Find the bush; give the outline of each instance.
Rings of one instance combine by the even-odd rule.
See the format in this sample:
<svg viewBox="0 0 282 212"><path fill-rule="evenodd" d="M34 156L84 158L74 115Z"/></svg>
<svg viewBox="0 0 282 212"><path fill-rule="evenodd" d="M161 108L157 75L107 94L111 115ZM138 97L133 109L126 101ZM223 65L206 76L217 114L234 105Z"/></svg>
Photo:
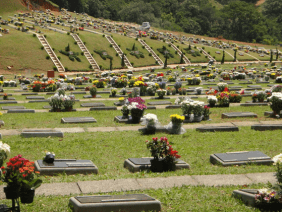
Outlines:
<svg viewBox="0 0 282 212"><path fill-rule="evenodd" d="M207 54L206 56L205 54L205 58L208 58Z"/></svg>
<svg viewBox="0 0 282 212"><path fill-rule="evenodd" d="M138 38L134 39L137 41L138 41Z"/></svg>
<svg viewBox="0 0 282 212"><path fill-rule="evenodd" d="M70 55L69 54L69 59L72 61L74 61L74 57Z"/></svg>
<svg viewBox="0 0 282 212"><path fill-rule="evenodd" d="M143 49L145 49L145 46L142 46Z"/></svg>
<svg viewBox="0 0 282 212"><path fill-rule="evenodd" d="M149 56L152 56L152 53L149 53Z"/></svg>
<svg viewBox="0 0 282 212"><path fill-rule="evenodd" d="M121 47L120 43L118 46Z"/></svg>
<svg viewBox="0 0 282 212"><path fill-rule="evenodd" d="M202 47L203 51L205 48L206 47Z"/></svg>
<svg viewBox="0 0 282 212"><path fill-rule="evenodd" d="M194 46L194 50L195 49L198 47Z"/></svg>
<svg viewBox="0 0 282 212"><path fill-rule="evenodd" d="M76 56L75 59L79 62L81 62L81 59L80 58Z"/></svg>
<svg viewBox="0 0 282 212"><path fill-rule="evenodd" d="M102 65L99 65L100 69L102 69Z"/></svg>
<svg viewBox="0 0 282 212"><path fill-rule="evenodd" d="M207 53L210 54L210 52Z"/></svg>
<svg viewBox="0 0 282 212"><path fill-rule="evenodd" d="M108 45L112 48L113 47L112 44Z"/></svg>
<svg viewBox="0 0 282 212"><path fill-rule="evenodd" d="M52 48L53 51L55 51L55 48Z"/></svg>
<svg viewBox="0 0 282 212"><path fill-rule="evenodd" d="M40 49L43 50L44 48L44 46L41 46Z"/></svg>
<svg viewBox="0 0 282 212"><path fill-rule="evenodd" d="M77 45L77 42L75 40L74 44Z"/></svg>
<svg viewBox="0 0 282 212"><path fill-rule="evenodd" d="M119 56L118 52L117 54L116 52L116 56Z"/></svg>
<svg viewBox="0 0 282 212"><path fill-rule="evenodd" d="M82 57L84 54L84 52L81 52Z"/></svg>
<svg viewBox="0 0 282 212"><path fill-rule="evenodd" d="M59 59L57 60L61 60L61 57L60 56L56 57Z"/></svg>
<svg viewBox="0 0 282 212"><path fill-rule="evenodd" d="M86 44L86 42L82 42L84 43L85 46Z"/></svg>
<svg viewBox="0 0 282 212"><path fill-rule="evenodd" d="M56 71L57 71L57 67L55 66L53 66L53 70Z"/></svg>
<svg viewBox="0 0 282 212"><path fill-rule="evenodd" d="M46 59L49 60L50 58L50 56L48 55L46 55Z"/></svg>
<svg viewBox="0 0 282 212"><path fill-rule="evenodd" d="M65 71L69 71L68 67L65 67Z"/></svg>
<svg viewBox="0 0 282 212"><path fill-rule="evenodd" d="M93 58L93 53L91 53L91 54Z"/></svg>
<svg viewBox="0 0 282 212"><path fill-rule="evenodd" d="M103 37L105 37L104 33L102 36Z"/></svg>
<svg viewBox="0 0 282 212"><path fill-rule="evenodd" d="M70 32L67 32L67 35L70 35Z"/></svg>
<svg viewBox="0 0 282 212"><path fill-rule="evenodd" d="M79 35L79 33L76 34Z"/></svg>
<svg viewBox="0 0 282 212"><path fill-rule="evenodd" d="M33 34L33 37L36 37L36 34Z"/></svg>
<svg viewBox="0 0 282 212"><path fill-rule="evenodd" d="M134 66L134 64L135 63L131 62L131 65Z"/></svg>
<svg viewBox="0 0 282 212"><path fill-rule="evenodd" d="M171 44L167 45L170 47L171 47Z"/></svg>
<svg viewBox="0 0 282 212"><path fill-rule="evenodd" d="M165 42L165 40L162 41Z"/></svg>
<svg viewBox="0 0 282 212"><path fill-rule="evenodd" d="M177 48L179 48L179 45L177 45Z"/></svg>
<svg viewBox="0 0 282 212"><path fill-rule="evenodd" d="M92 69L92 67L93 66L89 65L89 69Z"/></svg>
<svg viewBox="0 0 282 212"><path fill-rule="evenodd" d="M175 54L177 54L177 51L175 51Z"/></svg>

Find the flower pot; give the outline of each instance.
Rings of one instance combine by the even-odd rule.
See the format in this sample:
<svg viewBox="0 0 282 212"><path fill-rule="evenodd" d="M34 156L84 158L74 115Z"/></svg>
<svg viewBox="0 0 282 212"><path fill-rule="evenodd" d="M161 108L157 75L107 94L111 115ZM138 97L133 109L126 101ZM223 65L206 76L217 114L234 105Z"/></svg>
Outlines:
<svg viewBox="0 0 282 212"><path fill-rule="evenodd" d="M176 164L173 162L168 162L164 160L163 163L163 167L164 171L175 171L176 169Z"/></svg>
<svg viewBox="0 0 282 212"><path fill-rule="evenodd" d="M26 204L28 204L32 203L35 195L35 190L33 189L29 189L31 190L25 190L20 192L20 195L21 203Z"/></svg>
<svg viewBox="0 0 282 212"><path fill-rule="evenodd" d="M6 186L8 187L4 187L4 191L6 196L6 199L16 199L20 196L19 187L12 187Z"/></svg>
<svg viewBox="0 0 282 212"><path fill-rule="evenodd" d="M147 125L147 128L146 126L145 130L143 134L150 135L151 134L155 134L156 130L156 127L153 125Z"/></svg>
<svg viewBox="0 0 282 212"><path fill-rule="evenodd" d="M180 134L181 130L182 123L172 123L172 127L171 132L173 134Z"/></svg>
<svg viewBox="0 0 282 212"><path fill-rule="evenodd" d="M210 119L209 116L208 114L208 116L204 116L202 120L205 120L206 121Z"/></svg>
<svg viewBox="0 0 282 212"><path fill-rule="evenodd" d="M160 96L157 98L162 99L165 97L163 95L158 95Z"/></svg>
<svg viewBox="0 0 282 212"><path fill-rule="evenodd" d="M72 111L73 107L65 107L65 111L70 111L68 112Z"/></svg>
<svg viewBox="0 0 282 212"><path fill-rule="evenodd" d="M211 107L215 107L216 103L214 102L210 102L208 106Z"/></svg>
<svg viewBox="0 0 282 212"><path fill-rule="evenodd" d="M202 118L202 116L200 115L194 115L193 123L194 122L201 122Z"/></svg>
<svg viewBox="0 0 282 212"><path fill-rule="evenodd" d="M258 99L258 102L264 102L264 99Z"/></svg>
<svg viewBox="0 0 282 212"><path fill-rule="evenodd" d="M96 94L91 96L93 97L91 98L96 98Z"/></svg>
<svg viewBox="0 0 282 212"><path fill-rule="evenodd" d="M48 155L46 155L44 159L44 162L49 163L53 163L55 159L55 156L52 154Z"/></svg>
<svg viewBox="0 0 282 212"><path fill-rule="evenodd" d="M150 170L153 172L163 172L164 170L164 166L163 168L164 162L163 164L163 159L152 159L151 161L150 159L151 165Z"/></svg>
<svg viewBox="0 0 282 212"><path fill-rule="evenodd" d="M201 95L202 90L196 90L198 95Z"/></svg>
<svg viewBox="0 0 282 212"><path fill-rule="evenodd" d="M140 123L140 120L142 116L136 116L132 115L131 117L132 117L131 123L136 124Z"/></svg>

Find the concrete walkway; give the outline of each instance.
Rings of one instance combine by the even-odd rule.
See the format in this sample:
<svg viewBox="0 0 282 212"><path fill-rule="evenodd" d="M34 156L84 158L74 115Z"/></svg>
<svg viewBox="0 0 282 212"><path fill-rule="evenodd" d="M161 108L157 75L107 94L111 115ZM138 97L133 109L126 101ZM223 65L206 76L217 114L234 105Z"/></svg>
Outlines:
<svg viewBox="0 0 282 212"><path fill-rule="evenodd" d="M180 187L184 185L191 186L218 186L241 185L245 185L263 183L274 183L277 181L272 172L270 173L252 173L244 174L222 175L193 175L177 176L153 178L138 178L118 179L91 181L81 181L69 183L58 183L42 184L36 191L36 195L72 195L94 193L105 192L113 192L132 191L137 190L156 189L165 188ZM3 186L0 186L0 199L4 199L5 195L3 191Z"/></svg>

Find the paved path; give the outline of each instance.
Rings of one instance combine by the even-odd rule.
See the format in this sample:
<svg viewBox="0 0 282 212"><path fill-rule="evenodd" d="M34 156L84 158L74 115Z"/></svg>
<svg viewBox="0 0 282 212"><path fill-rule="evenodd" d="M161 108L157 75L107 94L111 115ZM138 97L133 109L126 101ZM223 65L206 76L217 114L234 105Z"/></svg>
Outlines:
<svg viewBox="0 0 282 212"><path fill-rule="evenodd" d="M58 183L42 184L36 191L36 195L71 195L75 196L79 194L97 193L102 192L127 191L154 189L165 188L180 187L184 185L194 186L198 186L202 185L207 186L217 186L240 185L245 185L261 183L276 183L276 178L274 177L274 173L249 173L247 174L219 175L192 175L178 176L151 178L139 178L117 179L106 180L90 181L81 181L69 183ZM5 197L2 186L0 186L0 199L4 199Z"/></svg>

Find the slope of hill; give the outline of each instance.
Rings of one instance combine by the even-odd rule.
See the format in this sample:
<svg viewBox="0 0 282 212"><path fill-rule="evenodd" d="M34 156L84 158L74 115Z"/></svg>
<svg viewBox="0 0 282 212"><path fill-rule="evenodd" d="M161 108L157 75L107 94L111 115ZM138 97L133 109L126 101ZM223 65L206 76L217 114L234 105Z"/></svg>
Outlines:
<svg viewBox="0 0 282 212"><path fill-rule="evenodd" d="M0 12L1 16L2 14L11 12L20 10L24 10L26 9L23 5L19 0L1 0L0 3Z"/></svg>

